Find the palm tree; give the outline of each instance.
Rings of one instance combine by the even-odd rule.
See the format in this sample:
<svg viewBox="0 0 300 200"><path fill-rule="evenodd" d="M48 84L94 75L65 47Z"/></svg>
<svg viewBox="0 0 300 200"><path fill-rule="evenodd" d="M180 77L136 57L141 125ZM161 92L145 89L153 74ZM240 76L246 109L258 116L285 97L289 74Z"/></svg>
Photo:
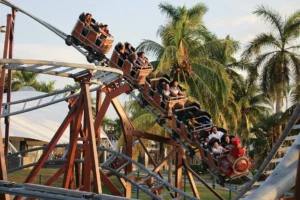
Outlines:
<svg viewBox="0 0 300 200"><path fill-rule="evenodd" d="M36 77L37 78L39 74L31 72L19 71L14 71L12 75L13 76L12 83L12 91L16 91L25 86L31 86L37 90L38 84Z"/></svg>
<svg viewBox="0 0 300 200"><path fill-rule="evenodd" d="M290 16L285 20L283 20L279 13L265 6L259 6L254 12L257 16L261 17L271 25L274 31L269 33L262 33L256 36L249 44L243 54L243 57L248 58L255 56L255 67L262 69L262 73L260 76L261 88L264 93L275 96L276 104L276 113L281 112L283 101L285 87L288 85L291 79L299 83L300 77L300 56L294 51L300 48L300 45L294 45L295 40L300 36L300 11L297 11ZM261 50L265 50L262 54Z"/></svg>
<svg viewBox="0 0 300 200"><path fill-rule="evenodd" d="M225 70L224 66L213 57L214 52L222 51L225 45L231 45L229 41L225 40L217 40L207 31L203 25L202 18L207 9L203 4L197 4L193 7L189 9L185 7L174 7L166 2L159 5L161 12L166 14L170 20L166 25L160 27L157 33L162 38L162 45L150 40L145 40L139 45L137 49L146 52L154 57L157 61L157 71L169 72L172 78L178 81L186 87L188 95L196 100L212 113L216 121L221 121L219 105L226 105L230 92L230 86L231 82Z"/></svg>
<svg viewBox="0 0 300 200"><path fill-rule="evenodd" d="M40 81L42 82L38 82L36 90L39 91L47 93L50 93L54 91L55 90L54 86L55 88L55 81L51 81L47 83L48 82Z"/></svg>
<svg viewBox="0 0 300 200"><path fill-rule="evenodd" d="M258 122L258 121L262 116L271 112L271 102L264 94L259 91L259 89L255 83L251 81L251 77L247 79L242 81L237 85L233 85L233 88L235 100L239 106L240 110L240 118L238 124L238 131L244 140L248 140L249 138L250 130L253 125Z"/></svg>
<svg viewBox="0 0 300 200"><path fill-rule="evenodd" d="M277 114L269 115L265 115L260 118L258 123L253 127L251 131L256 135L256 138L251 138L250 141L254 146L254 151L252 155L253 156L257 166L259 166L267 156L272 148L274 144L279 136L278 128L282 123L281 118L281 114L279 113Z"/></svg>

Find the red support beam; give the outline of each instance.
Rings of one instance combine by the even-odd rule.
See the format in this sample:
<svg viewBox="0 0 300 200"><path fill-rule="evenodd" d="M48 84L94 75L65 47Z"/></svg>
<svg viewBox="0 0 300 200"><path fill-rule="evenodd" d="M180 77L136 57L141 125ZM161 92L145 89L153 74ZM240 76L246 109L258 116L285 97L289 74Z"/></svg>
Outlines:
<svg viewBox="0 0 300 200"><path fill-rule="evenodd" d="M126 145L125 149L126 155L132 158L133 138L133 133L134 129L133 125L128 117L125 112L123 108L117 98L113 98L115 99L112 99L112 104L116 111L122 123L122 126ZM125 192L125 197L127 198L131 198L131 186L130 182L127 182L126 185L124 192ZM131 173L132 171L132 163L129 163L129 164L125 166L125 175L127 175Z"/></svg>
<svg viewBox="0 0 300 200"><path fill-rule="evenodd" d="M219 194L204 181L201 177L190 168L187 162L185 162L184 165L187 170L195 177L208 189L220 200L224 200L224 198Z"/></svg>
<svg viewBox="0 0 300 200"><path fill-rule="evenodd" d="M102 94L100 90L97 90L96 95L96 116L99 112L101 107L102 101ZM101 123L99 127L96 131L96 145L99 146L101 145L101 132L100 134L101 127ZM97 150L98 154L100 153L99 149L98 152Z"/></svg>
<svg viewBox="0 0 300 200"><path fill-rule="evenodd" d="M64 164L59 170L55 172L55 174L46 181L45 185L48 186L49 186L58 178L65 172L66 168L66 164ZM78 149L76 153L76 157L79 156L86 147L88 145L84 144L86 145L82 145L81 148ZM78 186L80 185L79 183Z"/></svg>
<svg viewBox="0 0 300 200"><path fill-rule="evenodd" d="M87 147L84 153L84 160L82 174L82 180L83 188L80 188L85 191L90 191L91 185L91 174L90 176L91 168L90 149L91 148Z"/></svg>
<svg viewBox="0 0 300 200"><path fill-rule="evenodd" d="M34 167L29 174L25 181L25 183L31 183L48 158L50 153L52 152L56 145L58 141L61 137L64 132L70 123L73 119L75 115L78 111L78 108L79 106L77 101L76 106L72 107L68 114L62 123L50 142L38 161ZM17 196L13 199L15 200L19 200L22 198L18 196ZM81 97L79 98L82 98L82 94Z"/></svg>
<svg viewBox="0 0 300 200"><path fill-rule="evenodd" d="M83 187L80 187L80 190L86 191L90 191L91 185L91 178L90 174L91 170L91 161L90 152L90 148L88 147L89 144L87 140L85 140L84 143L87 147L83 153L84 162L82 165L82 183ZM84 113L84 127L83 132L86 138L88 138L87 123L87 119L86 121L87 115L86 117L87 113Z"/></svg>
<svg viewBox="0 0 300 200"><path fill-rule="evenodd" d="M157 164L152 158L146 147L141 139L139 138L140 143L142 146L144 150L149 158L150 161L153 165L155 169L157 166ZM164 178L160 172L161 171L157 171L157 173L163 180ZM170 194L172 198L172 199L176 197L173 195L175 194L171 193ZM172 191L168 188L167 186L167 190L170 191Z"/></svg>
<svg viewBox="0 0 300 200"><path fill-rule="evenodd" d="M88 137L89 147L92 167L91 168L93 172L94 192L101 195L102 191L101 182L99 168L99 163L97 151L96 140L95 130L93 121L92 110L91 99L90 95L89 84L84 84L84 87L82 87L84 92L84 102L85 100L84 106L84 110L87 115L87 119L85 119L87 123Z"/></svg>
<svg viewBox="0 0 300 200"><path fill-rule="evenodd" d="M4 148L2 134L2 130L0 129L0 174L0 180L7 180L7 174L5 156L5 147L7 150L8 144L8 137L6 138L7 142L6 148L5 146ZM10 29L12 17L11 15L7 15L7 19L6 32L4 44L3 57L4 59L7 58L8 48L9 43ZM5 77L6 71L1 65L1 70L0 89L0 106L3 102L3 98L5 83ZM0 194L0 199L7 200L11 199L10 198L9 195L5 194ZM1 106L0 107L0 117L1 119L2 111L2 106Z"/></svg>
<svg viewBox="0 0 300 200"><path fill-rule="evenodd" d="M12 9L12 13L10 22L11 22L10 26L9 35L10 35L9 40L9 53L8 58L11 59L13 58L14 37L14 30L16 15L17 10L13 8ZM8 117L5 117L5 155L9 154L8 153L8 149L9 145L8 146L9 141L9 137L10 121L10 116L6 116ZM11 100L11 96L12 74L12 70L8 69L7 86L7 101L5 102L10 102Z"/></svg>
<svg viewBox="0 0 300 200"><path fill-rule="evenodd" d="M152 134L137 130L133 130L132 135L137 137L150 140L163 143L166 144L174 146L180 146L179 143L170 138L168 138L161 136Z"/></svg>
<svg viewBox="0 0 300 200"><path fill-rule="evenodd" d="M191 188L193 192L193 195L198 199L200 199L200 195L199 194L194 180L193 177L192 173L188 170L186 166L188 166L188 164L185 154L183 157L183 161L185 169L185 173L187 174L188 179L190 183Z"/></svg>
<svg viewBox="0 0 300 200"><path fill-rule="evenodd" d="M65 173L62 187L67 189L69 186L74 175L74 163L76 154L78 138L81 125L82 118L84 106L82 105L84 104L83 100L80 102L79 103L80 107L77 112L76 115L74 123L74 127L71 129L75 132L70 133L70 141L69 145L70 145L68 153L68 158L66 166L66 170Z"/></svg>
<svg viewBox="0 0 300 200"><path fill-rule="evenodd" d="M110 103L113 98L117 97L117 96L126 92L132 89L130 87L128 84L126 84L108 93L106 93L106 96L102 105L101 106L100 110L96 117L94 124L95 128L95 131L99 131L97 130L100 129L100 126Z"/></svg>
<svg viewBox="0 0 300 200"><path fill-rule="evenodd" d="M161 161L161 163L157 165L158 166L152 171L156 173L165 165L166 165L169 160L173 158L173 157L178 151L178 147L174 147L171 152L167 155L163 161Z"/></svg>
<svg viewBox="0 0 300 200"><path fill-rule="evenodd" d="M180 190L182 190L182 171L183 173L182 168L183 164L182 160L183 160L182 156L181 151L177 151L176 155L175 170L175 187L179 189ZM175 197L179 197L180 195L179 193L175 192Z"/></svg>
<svg viewBox="0 0 300 200"><path fill-rule="evenodd" d="M111 182L111 181L102 170L100 170L101 180L105 186L109 189L112 195L119 196L123 196L119 189L114 185L115 184Z"/></svg>
<svg viewBox="0 0 300 200"><path fill-rule="evenodd" d="M25 181L25 183L29 183L33 181L34 178L45 162L48 158L49 155L55 147L58 141L62 135L69 124L73 119L75 115L78 111L78 107L81 106L77 104L77 105L72 108L71 109L63 122L56 133L55 134L45 150L40 158L37 163L32 170Z"/></svg>

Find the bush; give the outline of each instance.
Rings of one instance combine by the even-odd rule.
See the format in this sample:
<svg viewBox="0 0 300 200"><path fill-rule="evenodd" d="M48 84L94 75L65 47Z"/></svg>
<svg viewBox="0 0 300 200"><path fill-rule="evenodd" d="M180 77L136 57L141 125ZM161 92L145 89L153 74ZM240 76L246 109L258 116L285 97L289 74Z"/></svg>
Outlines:
<svg viewBox="0 0 300 200"><path fill-rule="evenodd" d="M198 164L193 164L189 166L191 167L190 168L194 171L199 174L200 173L202 172L202 166Z"/></svg>

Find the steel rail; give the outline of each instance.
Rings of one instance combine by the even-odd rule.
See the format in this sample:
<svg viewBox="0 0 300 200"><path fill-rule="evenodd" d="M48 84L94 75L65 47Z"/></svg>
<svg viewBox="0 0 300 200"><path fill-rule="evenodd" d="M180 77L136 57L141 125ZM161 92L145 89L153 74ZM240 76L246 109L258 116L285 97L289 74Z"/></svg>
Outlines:
<svg viewBox="0 0 300 200"><path fill-rule="evenodd" d="M131 163L135 165L138 169L137 171L141 171L141 170L149 176L155 178L156 182L160 183L161 184L163 183L165 187L167 187L187 198L190 199L198 199L178 189L172 185L152 171L146 168L145 166L129 157L121 153L111 149L103 147L104 146L98 146L97 149L101 151L105 151L112 154L112 155L108 161L104 163L100 163L99 166L100 167L104 169L108 170L118 177L121 177L153 198L157 199L161 199L162 198L156 195L151 192L152 187L148 189L144 187L136 182L135 182L127 175L125 175L117 170L113 169L114 168L109 167L110 163L112 162L119 157L123 158L123 159L127 160L128 163ZM21 151L13 154L7 155L6 158L15 157L21 154L36 151L42 150L46 148L46 146L42 146L42 147L33 148L28 150ZM37 163L35 162L28 164L15 168L8 170L8 174L9 173L33 166ZM48 160L44 163L50 163L65 162L68 160L64 158L65 159L60 159ZM56 148L61 147L66 147L69 145L67 144L59 144L61 145L56 145L55 149ZM75 159L75 163L80 163L84 162L84 159ZM83 145L77 145L79 147Z"/></svg>
<svg viewBox="0 0 300 200"><path fill-rule="evenodd" d="M16 64L23 65L45 65L49 66L66 67L77 68L91 70L96 70L108 72L116 73L120 75L123 75L123 71L122 71L118 69L92 65L82 64L73 63L61 62L52 61L38 60L17 59L0 59L0 65Z"/></svg>

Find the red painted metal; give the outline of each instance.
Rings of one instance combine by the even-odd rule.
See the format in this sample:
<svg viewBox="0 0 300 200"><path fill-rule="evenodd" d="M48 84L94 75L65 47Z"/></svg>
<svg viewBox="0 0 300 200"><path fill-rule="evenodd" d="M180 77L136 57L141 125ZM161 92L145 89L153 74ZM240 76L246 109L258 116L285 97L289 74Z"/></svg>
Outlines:
<svg viewBox="0 0 300 200"><path fill-rule="evenodd" d="M132 135L137 137L146 139L154 141L159 142L170 145L175 146L179 146L179 143L170 138L165 137L161 136L148 133L142 131L134 130L133 129Z"/></svg>
<svg viewBox="0 0 300 200"><path fill-rule="evenodd" d="M126 155L130 157L132 157L133 140L132 135L134 129L133 125L126 114L120 103L117 98L113 98L115 99L112 99L112 104L116 111L120 119L123 126L123 132L126 144L125 149ZM125 193L125 197L130 198L131 198L131 184L128 182L126 182L126 187L124 191ZM125 175L130 174L132 171L132 163L129 163L125 168ZM125 88L120 91L125 90L126 90L126 88Z"/></svg>
<svg viewBox="0 0 300 200"><path fill-rule="evenodd" d="M94 191L95 193L100 194L102 193L101 181L100 176L99 167L99 163L97 151L96 141L94 125L93 123L92 108L90 96L89 84L85 83L83 88L82 86L82 88L84 91L84 99L85 103L84 104L84 108L86 115L87 118L85 119L87 124L88 136L90 154L91 162L92 167L91 168L93 173Z"/></svg>
<svg viewBox="0 0 300 200"><path fill-rule="evenodd" d="M5 159L5 150L3 150L9 146L7 144L6 147L4 147L3 143L2 132L0 128L0 168L1 166L0 175L0 180L7 180L6 162ZM5 37L3 54L3 58L7 58L8 47L9 41L10 31L11 19L11 15L8 15L7 18L7 24L6 29L7 29ZM0 88L0 105L2 105L3 101L4 88L5 84L5 76L6 70L1 67L1 71ZM6 200L10 200L9 195L5 194L0 194L0 199ZM1 119L2 111L2 106L0 106L0 117Z"/></svg>
<svg viewBox="0 0 300 200"><path fill-rule="evenodd" d="M16 15L17 10L13 8L12 9L12 15L11 15L9 35L10 35L9 40L9 51L8 55L9 59L12 59L13 57L14 36L14 31ZM8 117L5 117L5 155L9 154L8 153L9 134L10 124L10 116L6 116ZM7 82L7 102L10 102L11 100L11 96L12 74L12 70L9 69L8 71Z"/></svg>
<svg viewBox="0 0 300 200"><path fill-rule="evenodd" d="M100 90L99 89L96 93L96 114L95 112L96 116L99 112L101 107L102 101L102 94ZM96 145L99 146L100 146L101 142L101 132L100 134L101 127L101 123L100 125L96 132ZM99 155L100 152L101 151L97 151Z"/></svg>
<svg viewBox="0 0 300 200"><path fill-rule="evenodd" d="M148 157L151 163L153 164L154 168L158 167L157 166L156 162L154 161L147 149L142 140L139 138L139 141ZM160 172L159 170L157 173L161 178L164 178ZM174 194L172 193L169 194L171 195L172 199L175 198ZM167 186L167 190L170 191L170 190Z"/></svg>
<svg viewBox="0 0 300 200"><path fill-rule="evenodd" d="M183 170L182 172L183 161L181 151L177 151L176 155L175 170L175 187L181 190L182 190L182 174ZM179 197L180 195L179 193L175 193L175 197Z"/></svg>
<svg viewBox="0 0 300 200"><path fill-rule="evenodd" d="M62 187L65 188L69 188L70 183L74 173L73 172L75 156L77 148L77 145L79 133L81 126L81 124L83 112L84 107L82 102L80 106L76 115L72 130L74 131L71 133L70 134L70 141L69 145L70 145L68 153L68 158L66 166L66 173L65 173Z"/></svg>
<svg viewBox="0 0 300 200"><path fill-rule="evenodd" d="M187 171L188 171L195 177L208 189L214 194L215 194L216 197L221 200L224 200L224 198L219 194L204 181L199 175L190 168L187 162L188 161L184 161L184 164Z"/></svg>
<svg viewBox="0 0 300 200"><path fill-rule="evenodd" d="M112 195L120 196L124 196L123 195L121 192L112 182L106 175L102 170L100 170L101 180L107 187L110 191Z"/></svg>

